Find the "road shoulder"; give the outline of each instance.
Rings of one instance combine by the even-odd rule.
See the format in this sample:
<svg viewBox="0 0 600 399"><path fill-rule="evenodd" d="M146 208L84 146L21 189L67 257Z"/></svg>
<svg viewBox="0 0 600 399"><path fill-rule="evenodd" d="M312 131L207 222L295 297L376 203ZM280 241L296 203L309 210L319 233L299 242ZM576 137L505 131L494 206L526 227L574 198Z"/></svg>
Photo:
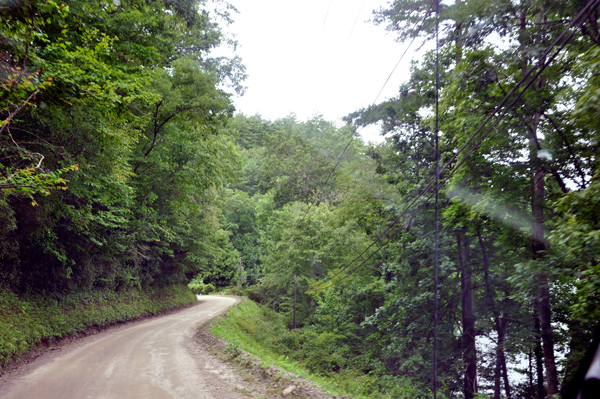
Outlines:
<svg viewBox="0 0 600 399"><path fill-rule="evenodd" d="M66 355L72 351L115 332L153 320L159 319L185 310L191 307L198 306L200 302L187 306L180 307L155 315L146 315L133 320L126 321L99 327L99 326L90 327L83 331L65 336L59 339L52 340L39 344L16 361L6 364L0 371L0 397L2 397L7 393L26 376L30 374L37 369L52 362L57 357Z"/></svg>
<svg viewBox="0 0 600 399"><path fill-rule="evenodd" d="M262 360L230 344L224 339L213 336L210 332L210 328L222 317L226 317L227 312L235 308L237 304L245 300L243 297L234 297L239 301L223 313L200 325L194 336L195 342L201 353L211 359L211 361L220 363L224 368L231 369L241 378L241 383L235 389L250 398L264 398L297 397L316 399L347 399L347 397L328 394L323 388L304 378L285 371L273 365L264 364Z"/></svg>

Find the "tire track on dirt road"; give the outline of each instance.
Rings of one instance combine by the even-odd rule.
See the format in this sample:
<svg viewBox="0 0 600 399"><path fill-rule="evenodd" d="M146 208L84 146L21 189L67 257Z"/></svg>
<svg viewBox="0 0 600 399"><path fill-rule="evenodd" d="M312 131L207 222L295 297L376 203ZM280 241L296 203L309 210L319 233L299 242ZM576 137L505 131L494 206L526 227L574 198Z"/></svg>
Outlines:
<svg viewBox="0 0 600 399"><path fill-rule="evenodd" d="M43 398L48 399L111 399L115 398L180 399L240 399L245 397L234 390L242 384L239 378L225 367L215 368L215 364L200 354L193 342L193 336L198 325L218 315L236 302L235 298L203 296L195 306L174 313L103 333L84 342L55 355L49 360L40 359L33 362L26 373L12 378L7 388L0 391L0 397L7 399Z"/></svg>

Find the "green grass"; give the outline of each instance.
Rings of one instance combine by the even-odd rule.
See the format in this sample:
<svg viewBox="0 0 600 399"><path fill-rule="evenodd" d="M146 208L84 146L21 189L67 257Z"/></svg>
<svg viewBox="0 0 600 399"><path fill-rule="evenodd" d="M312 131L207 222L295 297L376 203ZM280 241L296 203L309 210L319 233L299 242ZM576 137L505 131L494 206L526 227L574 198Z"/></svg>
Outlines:
<svg viewBox="0 0 600 399"><path fill-rule="evenodd" d="M39 343L63 337L70 334L81 332L91 327L102 327L150 315L155 315L179 307L196 303L196 297L185 285L176 285L157 290L140 291L136 289L117 293L108 291L98 291L73 293L63 297L32 296L20 297L8 290L0 290L0 368L13 359L18 358Z"/></svg>
<svg viewBox="0 0 600 399"><path fill-rule="evenodd" d="M229 341L228 351L233 354L241 349L261 359L265 365L274 364L282 369L317 383L334 395L344 395L355 398L414 398L418 396L413 388L402 379L388 375L367 375L349 367L349 348L345 346L341 336L328 332L318 334L309 330L296 332L288 330L281 315L264 306L257 304L249 299L232 309L210 329L211 334Z"/></svg>

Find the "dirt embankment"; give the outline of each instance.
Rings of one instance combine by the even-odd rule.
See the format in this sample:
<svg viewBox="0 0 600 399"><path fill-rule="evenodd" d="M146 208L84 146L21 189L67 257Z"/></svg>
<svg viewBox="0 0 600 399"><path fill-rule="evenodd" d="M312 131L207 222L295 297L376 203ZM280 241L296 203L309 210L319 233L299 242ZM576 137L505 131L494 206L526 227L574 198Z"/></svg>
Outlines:
<svg viewBox="0 0 600 399"><path fill-rule="evenodd" d="M217 361L234 368L237 374L243 378L244 386L244 392L248 398L267 398L294 397L316 399L350 399L345 396L338 396L329 394L321 387L306 379L285 371L273 365L266 365L258 358L230 344L226 340L214 336L209 332L210 328L221 317L226 317L225 313L203 324L198 330L194 338L199 347Z"/></svg>

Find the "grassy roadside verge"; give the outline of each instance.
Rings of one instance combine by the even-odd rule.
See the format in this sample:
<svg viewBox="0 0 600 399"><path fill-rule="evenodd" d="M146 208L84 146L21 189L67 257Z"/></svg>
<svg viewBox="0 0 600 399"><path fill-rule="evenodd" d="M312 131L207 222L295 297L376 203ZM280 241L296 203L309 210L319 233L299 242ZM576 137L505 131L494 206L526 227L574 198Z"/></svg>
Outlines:
<svg viewBox="0 0 600 399"><path fill-rule="evenodd" d="M393 398L414 397L409 387L396 385L398 381L386 381L385 377L374 375L366 375L346 367L341 366L344 362L344 348L337 347L336 337L329 334L318 334L308 331L289 331L284 322L283 316L264 306L258 304L248 299L230 310L225 317L220 318L209 330L214 336L225 339L228 343L227 351L234 356L241 349L260 359L266 367L272 364L283 370L317 383L332 394L357 398Z"/></svg>
<svg viewBox="0 0 600 399"><path fill-rule="evenodd" d="M184 285L175 285L156 290L140 291L136 289L117 293L104 291L73 293L63 297L32 296L21 298L8 290L0 290L0 370L11 361L17 359L40 344L48 343L66 336L83 332L91 328L101 328L146 316L155 315L195 303L197 297Z"/></svg>

